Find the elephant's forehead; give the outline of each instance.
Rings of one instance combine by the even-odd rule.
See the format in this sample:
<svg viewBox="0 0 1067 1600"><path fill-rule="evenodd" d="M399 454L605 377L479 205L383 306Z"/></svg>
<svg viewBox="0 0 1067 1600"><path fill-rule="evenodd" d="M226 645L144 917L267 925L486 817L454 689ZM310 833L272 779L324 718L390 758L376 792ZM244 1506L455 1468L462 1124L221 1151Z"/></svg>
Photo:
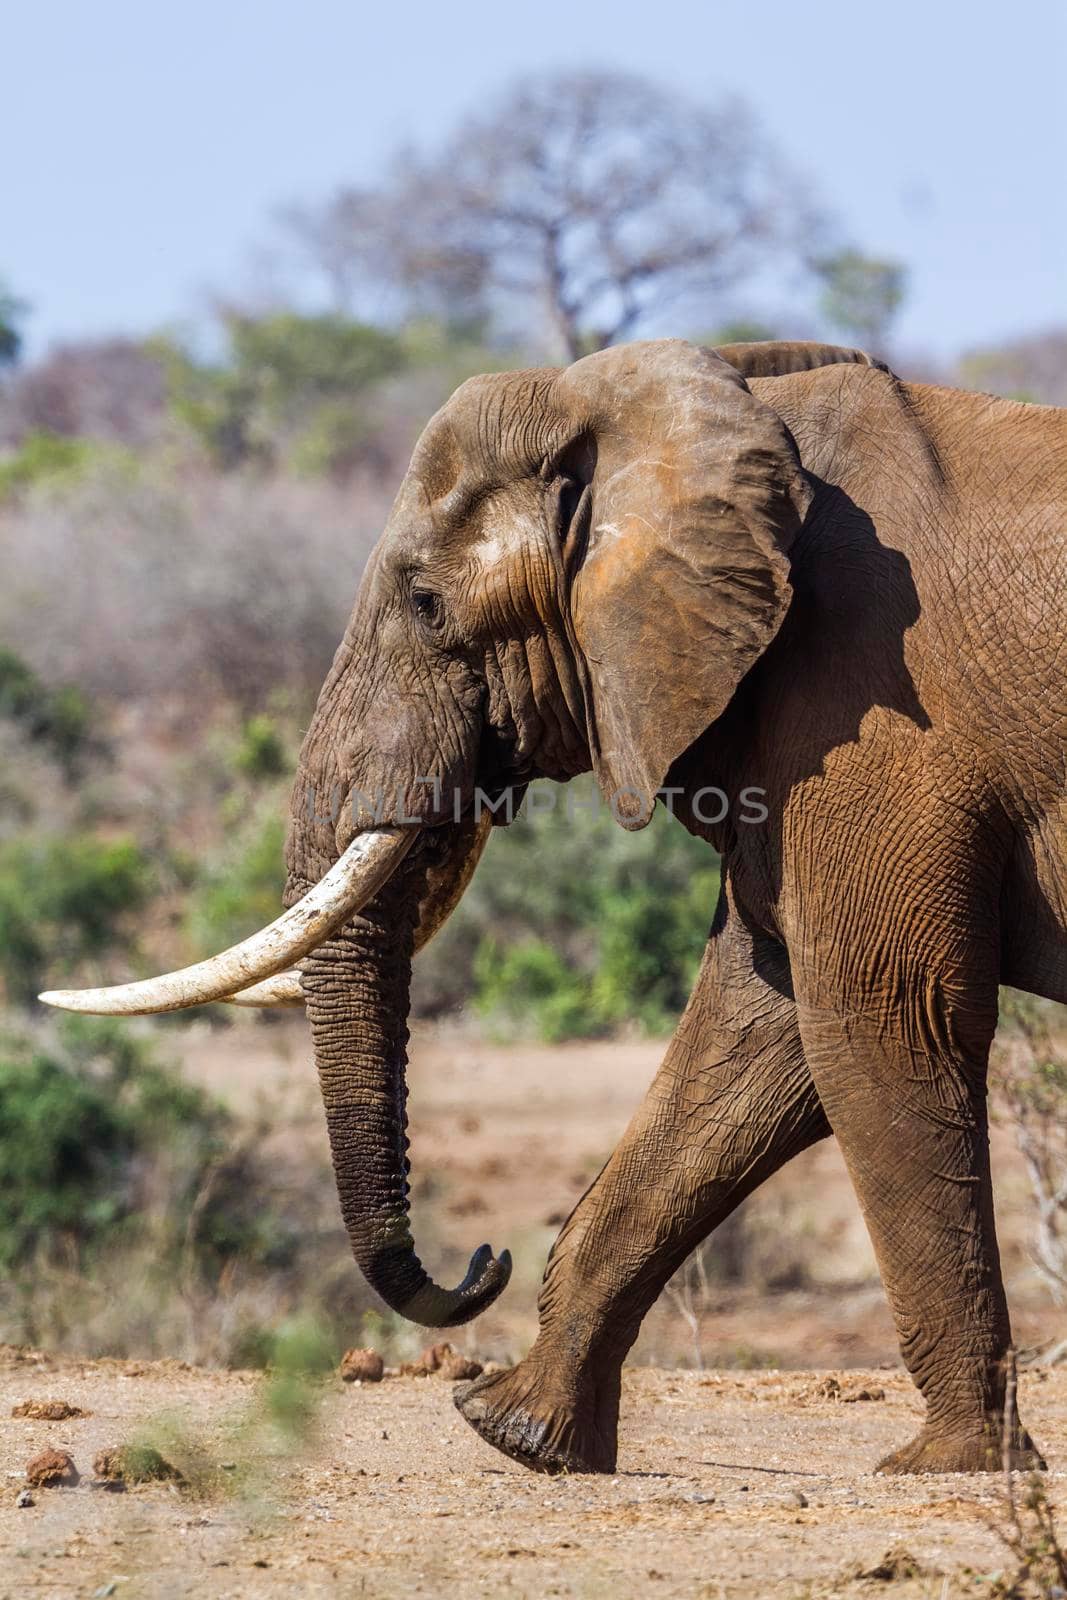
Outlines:
<svg viewBox="0 0 1067 1600"><path fill-rule="evenodd" d="M516 530L536 520L535 511L540 502L535 472L530 470L508 482L500 477L476 476L465 471L447 494L431 499L425 484L409 472L379 549L387 570L411 567L438 557L469 551L486 538L486 525L499 529L505 526Z"/></svg>
<svg viewBox="0 0 1067 1600"><path fill-rule="evenodd" d="M555 393L557 369L530 369L525 371L481 376L467 380L429 422L415 447L410 470L429 502L435 506L465 492L476 491L479 485L503 482L537 469L560 429Z"/></svg>
<svg viewBox="0 0 1067 1600"><path fill-rule="evenodd" d="M475 533L480 511L496 491L520 490L524 482L534 478L546 455L557 446L561 425L554 394L555 368L468 379L427 425L417 443L393 509L380 552L386 567L420 561Z"/></svg>

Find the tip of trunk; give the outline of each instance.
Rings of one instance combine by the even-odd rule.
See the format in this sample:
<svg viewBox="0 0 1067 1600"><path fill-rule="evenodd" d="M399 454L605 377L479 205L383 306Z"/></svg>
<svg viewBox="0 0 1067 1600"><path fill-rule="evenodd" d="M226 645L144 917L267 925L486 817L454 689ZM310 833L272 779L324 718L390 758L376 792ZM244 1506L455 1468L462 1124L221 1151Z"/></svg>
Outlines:
<svg viewBox="0 0 1067 1600"><path fill-rule="evenodd" d="M413 1296L393 1308L410 1321L432 1328L456 1326L472 1320L488 1308L506 1287L511 1275L512 1263L510 1252L504 1249L498 1257L494 1257L491 1247L484 1243L472 1256L468 1270L462 1282L453 1290L444 1289L427 1276Z"/></svg>

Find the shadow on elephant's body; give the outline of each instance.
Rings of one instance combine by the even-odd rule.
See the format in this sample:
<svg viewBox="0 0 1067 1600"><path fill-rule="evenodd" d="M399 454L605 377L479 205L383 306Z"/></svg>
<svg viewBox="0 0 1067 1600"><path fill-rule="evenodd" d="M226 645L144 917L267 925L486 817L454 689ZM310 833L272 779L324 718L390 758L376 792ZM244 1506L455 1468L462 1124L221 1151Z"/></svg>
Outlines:
<svg viewBox="0 0 1067 1600"><path fill-rule="evenodd" d="M870 713L883 712L887 737L893 738L891 723L904 724L918 737L930 733L934 725L922 701L907 658L906 638L921 618L922 607L908 554L881 539L872 516L839 487L815 478L817 497L792 554L793 599L779 634L744 679L727 710L676 763L668 781L690 791L710 780L733 798L748 786L764 791L765 821L744 827L729 817L714 829L699 829L723 854L734 877L743 916L759 931L778 936L777 908L782 890L787 847L782 828L791 805L806 804L817 782L832 782L831 764L835 753L870 741ZM779 991L793 997L787 968L772 962L764 976ZM869 764L864 770L874 812L881 773ZM821 831L812 823L812 848L818 851Z"/></svg>

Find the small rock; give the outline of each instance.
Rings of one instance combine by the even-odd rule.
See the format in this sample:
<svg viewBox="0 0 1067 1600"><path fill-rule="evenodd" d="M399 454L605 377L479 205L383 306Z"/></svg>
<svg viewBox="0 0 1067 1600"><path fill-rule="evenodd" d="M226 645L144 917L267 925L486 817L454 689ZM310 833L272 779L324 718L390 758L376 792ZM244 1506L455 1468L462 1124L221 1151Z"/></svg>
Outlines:
<svg viewBox="0 0 1067 1600"><path fill-rule="evenodd" d="M688 1497L690 1501L695 1504L710 1504L716 1502L716 1495L713 1493L697 1492L692 1494Z"/></svg>
<svg viewBox="0 0 1067 1600"><path fill-rule="evenodd" d="M793 1503L800 1508L806 1508L810 1505L807 1498L800 1490L794 1490L792 1496Z"/></svg>
<svg viewBox="0 0 1067 1600"><path fill-rule="evenodd" d="M11 1418L53 1421L59 1421L89 1417L92 1413L61 1399L29 1400L12 1406Z"/></svg>
<svg viewBox="0 0 1067 1600"><path fill-rule="evenodd" d="M29 1489L23 1488L17 1497L15 1505L19 1508L28 1508L34 1506L35 1503L34 1498Z"/></svg>
<svg viewBox="0 0 1067 1600"><path fill-rule="evenodd" d="M448 1356L441 1362L437 1370L438 1376L450 1381L457 1381L470 1379L480 1376L483 1372L483 1365L477 1361L469 1359L460 1354L456 1353Z"/></svg>
<svg viewBox="0 0 1067 1600"><path fill-rule="evenodd" d="M345 1352L340 1365L340 1374L344 1382L381 1382L385 1369L383 1358L374 1348L362 1348L356 1347Z"/></svg>
<svg viewBox="0 0 1067 1600"><path fill-rule="evenodd" d="M903 1546L893 1546L885 1552L881 1559L868 1566L861 1563L855 1564L842 1571L842 1577L855 1580L874 1580L887 1583L939 1575L936 1569L928 1568Z"/></svg>
<svg viewBox="0 0 1067 1600"><path fill-rule="evenodd" d="M444 1341L425 1348L419 1360L426 1372L431 1373L437 1372L444 1362L458 1354L450 1342Z"/></svg>
<svg viewBox="0 0 1067 1600"><path fill-rule="evenodd" d="M169 1462L153 1447L145 1445L124 1445L100 1451L93 1461L93 1470L97 1479L107 1484L120 1483L127 1485L168 1481L180 1483L184 1480L181 1472Z"/></svg>
<svg viewBox="0 0 1067 1600"><path fill-rule="evenodd" d="M47 1449L29 1462L26 1468L26 1478L31 1487L73 1487L78 1483L80 1475L71 1456L66 1451Z"/></svg>
<svg viewBox="0 0 1067 1600"><path fill-rule="evenodd" d="M93 1462L93 1471L96 1478L107 1482L124 1481L123 1458L123 1451L119 1449L108 1449L98 1453Z"/></svg>
<svg viewBox="0 0 1067 1600"><path fill-rule="evenodd" d="M449 1381L459 1381L480 1376L485 1369L482 1364L458 1352L450 1342L444 1341L424 1349L418 1363L412 1364L416 1370L411 1375L435 1374Z"/></svg>

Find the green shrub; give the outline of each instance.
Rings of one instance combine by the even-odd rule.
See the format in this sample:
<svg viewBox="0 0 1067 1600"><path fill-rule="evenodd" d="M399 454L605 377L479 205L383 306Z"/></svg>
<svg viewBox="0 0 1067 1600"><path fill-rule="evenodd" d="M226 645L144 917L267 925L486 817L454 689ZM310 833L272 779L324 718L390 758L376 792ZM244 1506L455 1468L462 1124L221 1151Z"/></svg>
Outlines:
<svg viewBox="0 0 1067 1600"><path fill-rule="evenodd" d="M701 335L699 342L711 347L739 343L761 342L780 338L779 334L771 325L755 319L741 318L735 321L727 322L709 333Z"/></svg>
<svg viewBox="0 0 1067 1600"><path fill-rule="evenodd" d="M98 958L122 941L124 918L146 905L154 880L149 864L136 843L127 839L103 840L89 834L70 838L39 840L24 837L0 847L0 970L9 1003L27 1004L46 980L84 960Z"/></svg>
<svg viewBox="0 0 1067 1600"><path fill-rule="evenodd" d="M301 476L343 478L359 461L366 449L373 431L365 409L353 401L334 401L319 405L295 440L290 452L290 462L294 471Z"/></svg>
<svg viewBox="0 0 1067 1600"><path fill-rule="evenodd" d="M18 361L22 345L21 322L28 309L26 303L14 295L8 288L4 281L0 278L0 368L15 365Z"/></svg>
<svg viewBox="0 0 1067 1600"><path fill-rule="evenodd" d="M249 1152L237 1143L232 1117L220 1104L161 1065L129 1024L86 1018L64 1019L47 1049L10 1037L0 1045L0 1264L8 1272L61 1257L86 1267L96 1251L130 1245L138 1234L151 1232L160 1270L166 1273L178 1256L199 1275L214 1280L227 1262L238 1259L259 1267L286 1266L296 1251L296 1240L262 1199L262 1179Z"/></svg>
<svg viewBox="0 0 1067 1600"><path fill-rule="evenodd" d="M72 684L50 689L23 660L10 650L0 647L0 715L18 723L32 739L47 744L66 769L72 769L90 741L91 711L87 698Z"/></svg>
<svg viewBox="0 0 1067 1600"><path fill-rule="evenodd" d="M35 1053L28 1058L0 1059L0 1102L4 1112L0 1128L0 1267L9 1272L45 1240L50 1247L59 1236L82 1242L94 1237L123 1211L122 1174L130 1153L127 1131L117 1107L101 1085L75 1075L49 1056Z"/></svg>
<svg viewBox="0 0 1067 1600"><path fill-rule="evenodd" d="M634 887L625 892L609 892L604 896L599 938L599 961L593 988L598 1012L606 1024L616 1026L635 1019L648 1033L668 1032L685 1006L704 949L717 892L717 872L706 863L686 885Z"/></svg>
<svg viewBox="0 0 1067 1600"><path fill-rule="evenodd" d="M245 776L255 780L271 779L282 775L291 767L285 743L275 722L267 715L257 714L248 719L243 728L233 764Z"/></svg>
<svg viewBox="0 0 1067 1600"><path fill-rule="evenodd" d="M571 968L557 949L540 939L530 939L505 947L488 935L478 947L474 967L476 1009L498 1027L502 1019L515 1027L531 1026L546 1043L594 1035L604 1030L604 1019L600 1014L589 977Z"/></svg>
<svg viewBox="0 0 1067 1600"><path fill-rule="evenodd" d="M495 830L472 884L447 927L416 963L416 1001L421 1010L433 1014L472 999L478 1012L494 1023L556 1039L607 1032L633 1020L651 1033L670 1028L683 1008L704 948L718 892L719 871L716 855L660 807L647 829L629 834L617 825L605 806L595 806L591 781L581 780L567 790L555 789L555 809L521 817L509 828Z"/></svg>
<svg viewBox="0 0 1067 1600"><path fill-rule="evenodd" d="M273 416L286 417L298 412L310 402L355 396L404 365L404 351L399 338L378 328L333 313L306 317L293 313L279 313L260 319L232 318L229 325L234 369L254 383L262 404Z"/></svg>
<svg viewBox="0 0 1067 1600"><path fill-rule="evenodd" d="M261 1395L265 1419L293 1445L310 1439L314 1434L323 1396L321 1388L312 1381L336 1370L338 1353L334 1331L318 1318L306 1313L285 1321L268 1335L260 1364L268 1369L269 1376Z"/></svg>
<svg viewBox="0 0 1067 1600"><path fill-rule="evenodd" d="M93 449L86 440L69 438L43 431L29 433L14 453L0 462L0 502L39 482L74 476L83 468Z"/></svg>
<svg viewBox="0 0 1067 1600"><path fill-rule="evenodd" d="M206 955L228 947L274 919L279 914L284 883L284 851L285 823L272 799L269 807L236 836L217 861L207 867L197 888L191 894L187 918L188 933L196 949Z"/></svg>
<svg viewBox="0 0 1067 1600"><path fill-rule="evenodd" d="M324 408L337 419L379 381L404 367L407 358L403 342L392 333L337 315L304 316L282 312L263 318L231 317L227 325L230 347L226 363L212 367L199 364L174 345L158 345L167 369L170 410L201 440L215 464L225 470L250 462L272 460L295 432L303 468L308 471L324 440L315 441L316 423L308 429L307 418ZM357 443L351 432L327 449L323 465L331 471L339 462L332 449L350 449Z"/></svg>
<svg viewBox="0 0 1067 1600"><path fill-rule="evenodd" d="M99 464L120 467L126 474L137 469L138 459L135 453L117 446L83 438L70 437L42 430L27 434L13 453L0 460L0 504L42 483L64 484L74 481Z"/></svg>

